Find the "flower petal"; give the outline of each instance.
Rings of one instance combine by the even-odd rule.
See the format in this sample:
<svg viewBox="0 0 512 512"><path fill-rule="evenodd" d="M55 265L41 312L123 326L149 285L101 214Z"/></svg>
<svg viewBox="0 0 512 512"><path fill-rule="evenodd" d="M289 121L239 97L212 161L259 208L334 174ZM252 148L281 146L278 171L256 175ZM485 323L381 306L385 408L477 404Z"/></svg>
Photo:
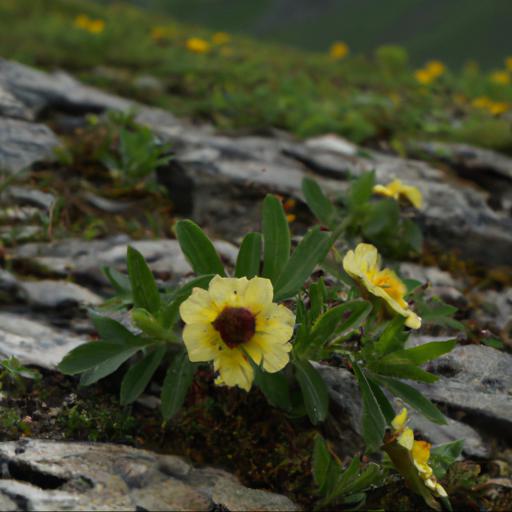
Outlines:
<svg viewBox="0 0 512 512"><path fill-rule="evenodd" d="M220 310L226 306L239 307L242 305L242 299L248 284L247 278L224 278L219 276L215 276L210 283L208 292L211 298Z"/></svg>
<svg viewBox="0 0 512 512"><path fill-rule="evenodd" d="M183 331L183 340L187 350L190 361L194 362L209 361L214 359L222 348L223 344L218 333L211 324L205 323L186 324Z"/></svg>
<svg viewBox="0 0 512 512"><path fill-rule="evenodd" d="M289 309L282 305L271 303L256 316L256 335L268 335L272 337L275 343L283 343L287 341L292 337L295 323L295 316Z"/></svg>
<svg viewBox="0 0 512 512"><path fill-rule="evenodd" d="M208 291L197 287L192 290L191 295L181 304L179 310L182 320L186 323L210 323L215 320L219 312L219 311L216 305L212 300Z"/></svg>
<svg viewBox="0 0 512 512"><path fill-rule="evenodd" d="M247 391L251 388L254 377L253 370L245 355L239 349L230 349L228 350L224 350L218 354L214 361L214 370L219 372L221 381L228 386L237 386Z"/></svg>
<svg viewBox="0 0 512 512"><path fill-rule="evenodd" d="M273 287L271 281L265 278L255 277L248 281L243 298L244 306L247 307L255 314L259 313L267 305L272 303L273 297Z"/></svg>

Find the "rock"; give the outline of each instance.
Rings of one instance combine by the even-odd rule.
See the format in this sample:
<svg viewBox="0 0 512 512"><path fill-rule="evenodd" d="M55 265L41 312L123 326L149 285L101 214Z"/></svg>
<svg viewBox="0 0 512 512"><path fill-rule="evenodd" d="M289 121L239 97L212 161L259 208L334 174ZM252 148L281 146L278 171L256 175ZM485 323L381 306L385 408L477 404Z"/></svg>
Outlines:
<svg viewBox="0 0 512 512"><path fill-rule="evenodd" d="M133 81L133 86L137 89L142 93L151 94L162 94L165 90L165 84L161 80L154 76L145 74L143 74L136 77Z"/></svg>
<svg viewBox="0 0 512 512"><path fill-rule="evenodd" d="M46 161L50 161L54 159L53 151L59 145L59 141L53 132L46 126L42 124L32 123L21 120L0 118L0 169L12 173L17 172L37 162Z"/></svg>
<svg viewBox="0 0 512 512"><path fill-rule="evenodd" d="M56 199L53 194L43 192L39 190L25 187L13 186L9 186L4 195L9 199L10 198L21 204L29 204L47 211L51 209Z"/></svg>
<svg viewBox="0 0 512 512"><path fill-rule="evenodd" d="M454 350L429 364L427 369L440 377L437 382L427 385L418 383L414 384L430 399L449 406L457 410L461 410L471 414L478 418L500 422L509 428L512 424L512 356L505 352L481 345L469 345L465 346L457 346Z"/></svg>
<svg viewBox="0 0 512 512"><path fill-rule="evenodd" d="M27 121L32 121L34 117L32 113L7 90L0 86L0 116L19 119Z"/></svg>
<svg viewBox="0 0 512 512"><path fill-rule="evenodd" d="M108 199L89 192L86 192L83 196L87 201L95 207L103 211L110 213L119 213L127 211L134 206L133 202L114 200Z"/></svg>
<svg viewBox="0 0 512 512"><path fill-rule="evenodd" d="M165 277L172 276L181 277L193 271L182 253L177 240L151 240L131 241L123 235L106 239L89 241L78 239L70 239L58 241L51 243L35 243L22 245L12 251L11 255L15 258L29 260L50 272L62 276L71 275L84 278L100 283L106 283L106 279L100 269L104 266L110 266L126 273L126 252L128 244L141 252L154 272ZM233 264L236 260L237 248L228 242L216 241L214 244L219 253L228 263Z"/></svg>
<svg viewBox="0 0 512 512"><path fill-rule="evenodd" d="M355 444L352 453L357 449L357 444L352 441L353 435L349 435L351 430L362 437L361 423L362 405L359 388L353 375L347 369L313 363L315 367L320 373L327 385L331 401L331 411L334 420L338 425L337 431L343 434L342 443L348 441ZM484 458L489 456L490 450L480 434L473 427L447 417L448 425L437 425L427 420L419 413L412 411L411 416L411 426L434 444L440 444L462 438L465 440L464 453L470 457ZM400 407L396 407L397 412Z"/></svg>
<svg viewBox="0 0 512 512"><path fill-rule="evenodd" d="M27 302L31 305L44 308L70 308L80 306L89 306L98 305L104 302L102 298L89 290L81 286L71 282L51 280L41 280L39 281L19 281L18 284L21 291Z"/></svg>
<svg viewBox="0 0 512 512"><path fill-rule="evenodd" d="M230 473L210 468L194 468L181 458L168 455L160 455L145 450L119 445L87 443L72 443L29 440L0 443L0 461L5 472L0 482L0 503L12 501L17 505L13 510L146 510L189 510L206 511L224 507L230 510L298 510L297 506L286 497L264 491L245 488Z"/></svg>
<svg viewBox="0 0 512 512"><path fill-rule="evenodd" d="M26 319L26 316L4 312L0 312L0 355L4 357L16 356L23 364L29 364L53 370L67 353L88 340L77 336L62 329L56 330L39 321Z"/></svg>
<svg viewBox="0 0 512 512"><path fill-rule="evenodd" d="M476 319L483 325L492 328L497 328L501 333L504 338L510 341L512 340L512 289L510 287L500 291L489 290L479 294L478 306L474 312Z"/></svg>

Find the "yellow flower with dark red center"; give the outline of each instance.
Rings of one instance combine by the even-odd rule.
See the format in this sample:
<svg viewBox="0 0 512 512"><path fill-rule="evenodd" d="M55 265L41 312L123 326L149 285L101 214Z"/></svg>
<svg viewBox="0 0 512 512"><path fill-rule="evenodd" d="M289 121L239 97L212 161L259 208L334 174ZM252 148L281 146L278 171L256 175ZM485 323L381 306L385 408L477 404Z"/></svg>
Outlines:
<svg viewBox="0 0 512 512"><path fill-rule="evenodd" d="M224 32L218 32L212 35L212 43L215 45L223 45L228 43L231 41L231 37L228 33Z"/></svg>
<svg viewBox="0 0 512 512"><path fill-rule="evenodd" d="M494 72L490 75L490 79L493 83L501 85L509 85L511 81L510 75L507 70L499 70Z"/></svg>
<svg viewBox="0 0 512 512"><path fill-rule="evenodd" d="M404 298L406 293L406 286L391 269L380 269L381 261L377 249L371 244L360 243L354 251L349 251L345 256L343 260L343 267L347 274L351 277L368 292L377 297L381 298L388 307L396 313L406 318L405 325L413 329L419 329L421 326L421 318L412 311Z"/></svg>
<svg viewBox="0 0 512 512"><path fill-rule="evenodd" d="M428 464L430 457L431 444L425 441L417 440L414 439L414 434L411 428L406 426L408 415L407 409L403 408L401 412L396 416L392 422L393 434L393 438L399 444L408 450L412 459L413 464L426 487L435 493L438 497L448 497L445 489L437 481L432 469Z"/></svg>
<svg viewBox="0 0 512 512"><path fill-rule="evenodd" d="M194 53L198 53L200 54L209 52L211 47L209 42L200 38L195 37L189 38L186 42L186 46L188 50Z"/></svg>
<svg viewBox="0 0 512 512"><path fill-rule="evenodd" d="M248 391L251 387L254 378L253 369L247 356L269 373L276 373L287 365L292 347L290 340L293 334L295 318L292 312L284 306L273 303L273 288L270 280L258 277L250 278L224 278L216 275L211 281L208 290L194 288L190 297L180 305L180 315L185 324L183 339L191 362L202 362L213 361L215 371L218 375L215 382L220 385L237 386Z"/></svg>
<svg viewBox="0 0 512 512"><path fill-rule="evenodd" d="M373 193L393 198L396 200L405 199L416 208L421 209L423 202L423 198L420 190L416 187L403 184L400 180L396 179L386 185L375 185L373 189Z"/></svg>
<svg viewBox="0 0 512 512"><path fill-rule="evenodd" d="M335 60L340 60L345 58L348 54L350 50L347 44L343 42L339 41L337 41L332 44L329 50L329 56Z"/></svg>

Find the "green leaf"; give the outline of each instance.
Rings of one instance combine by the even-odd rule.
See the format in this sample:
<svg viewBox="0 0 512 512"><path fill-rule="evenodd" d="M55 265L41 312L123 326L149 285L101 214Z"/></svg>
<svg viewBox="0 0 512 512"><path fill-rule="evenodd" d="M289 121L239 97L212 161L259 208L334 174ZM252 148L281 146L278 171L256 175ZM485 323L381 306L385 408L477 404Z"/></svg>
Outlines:
<svg viewBox="0 0 512 512"><path fill-rule="evenodd" d="M181 248L187 260L191 265L194 271L197 275L210 274L225 276L225 271L222 263L212 243L200 228L193 222L189 220L181 220L176 225L176 234Z"/></svg>
<svg viewBox="0 0 512 512"><path fill-rule="evenodd" d="M316 266L324 259L328 252L331 244L330 237L327 233L321 231L318 226L309 230L299 244L283 269L275 285L274 297L277 302L293 296L300 290L304 283L310 276Z"/></svg>
<svg viewBox="0 0 512 512"><path fill-rule="evenodd" d="M464 444L464 439L454 441L437 446L431 450L431 457L429 462L434 472L435 476L439 479L444 477L448 469L456 460L461 455Z"/></svg>
<svg viewBox="0 0 512 512"><path fill-rule="evenodd" d="M246 277L249 279L259 274L261 259L261 252L262 238L260 233L253 232L255 233L248 233L244 238L240 247L236 263L235 273L235 277Z"/></svg>
<svg viewBox="0 0 512 512"><path fill-rule="evenodd" d="M156 283L152 273L145 261L143 256L136 250L128 245L127 254L127 258L128 274L131 282L134 304L137 307L143 308L156 316L160 308L160 297Z"/></svg>
<svg viewBox="0 0 512 512"><path fill-rule="evenodd" d="M313 327L311 334L313 344L321 343L322 344L328 341L333 335L340 336L350 331L358 328L363 322L373 307L369 302L362 300L354 300L334 307L330 309L318 318Z"/></svg>
<svg viewBox="0 0 512 512"><path fill-rule="evenodd" d="M322 277L319 281L310 285L309 290L310 305L309 314L310 321L315 321L322 312L323 306L325 302L327 294L326 288Z"/></svg>
<svg viewBox="0 0 512 512"><path fill-rule="evenodd" d="M145 389L161 362L166 352L166 346L160 346L137 363L130 368L126 373L121 383L120 398L121 405L126 405L135 401Z"/></svg>
<svg viewBox="0 0 512 512"><path fill-rule="evenodd" d="M353 209L361 207L369 201L373 193L373 188L375 184L375 172L366 172L356 179L351 185L347 195L347 202L350 209Z"/></svg>
<svg viewBox="0 0 512 512"><path fill-rule="evenodd" d="M363 232L364 236L370 239L374 239L385 235L389 236L396 230L399 223L400 215L400 211L397 201L390 199L386 199L378 202L369 204L367 208L363 226Z"/></svg>
<svg viewBox="0 0 512 512"><path fill-rule="evenodd" d="M398 350L382 357L379 361L381 363L385 363L389 362L390 364L405 363L410 363L420 365L435 359L451 351L456 346L457 342L456 340L448 340L450 341L434 342L429 342L413 348L401 350Z"/></svg>
<svg viewBox="0 0 512 512"><path fill-rule="evenodd" d="M368 364L369 369L374 372L381 375L401 378L413 380L430 383L436 382L439 377L422 369L415 365L407 363L402 363L398 362L394 364L386 361L379 360Z"/></svg>
<svg viewBox="0 0 512 512"><path fill-rule="evenodd" d="M252 365L255 373L255 383L260 389L265 396L270 405L280 408L285 411L291 411L292 406L288 381L283 372L269 373L264 371L255 364Z"/></svg>
<svg viewBox="0 0 512 512"><path fill-rule="evenodd" d="M288 222L281 202L274 195L267 195L264 200L263 204L262 219L262 226L264 246L263 276L269 278L275 286L279 276L289 259L291 243Z"/></svg>
<svg viewBox="0 0 512 512"><path fill-rule="evenodd" d="M58 369L63 373L69 375L73 375L95 367L110 360L110 364L113 366L117 365L113 371L134 354L144 345L127 347L116 343L105 342L101 342L90 342L79 346L68 353L58 365Z"/></svg>
<svg viewBox="0 0 512 512"><path fill-rule="evenodd" d="M331 227L331 223L335 220L336 214L336 210L333 204L325 195L316 181L310 178L305 177L302 182L302 191L308 206L313 213L321 223L328 227Z"/></svg>
<svg viewBox="0 0 512 512"><path fill-rule="evenodd" d="M378 383L367 375L367 380L377 401L385 419L389 426L393 420L395 416L394 410L391 404L380 387Z"/></svg>
<svg viewBox="0 0 512 512"><path fill-rule="evenodd" d="M109 267L103 267L102 270L104 274L107 278L114 289L118 294L126 294L131 293L131 283L129 277L125 274L119 272L113 268Z"/></svg>
<svg viewBox="0 0 512 512"><path fill-rule="evenodd" d="M300 360L296 359L293 363L296 371L296 376L303 394L306 410L311 422L315 425L322 421L327 417L329 405L329 399L327 387L324 381L316 369L306 360Z"/></svg>
<svg viewBox="0 0 512 512"><path fill-rule="evenodd" d="M91 313L89 316L95 328L102 340L112 343L123 345L139 345L139 338L125 327L119 322L111 318Z"/></svg>
<svg viewBox="0 0 512 512"><path fill-rule="evenodd" d="M481 340L481 343L485 345L493 348L499 350L503 349L505 345L504 344L500 339L494 338L486 338Z"/></svg>
<svg viewBox="0 0 512 512"><path fill-rule="evenodd" d="M375 380L376 380L383 385L394 395L399 397L431 421L440 424L447 424L446 419L439 409L428 399L417 390L407 384L392 378L380 376L375 376Z"/></svg>
<svg viewBox="0 0 512 512"><path fill-rule="evenodd" d="M161 410L164 420L167 421L175 415L181 407L186 397L189 388L192 382L195 371L195 366L189 361L187 350L182 350L173 360L168 370L162 386L161 399Z"/></svg>
<svg viewBox="0 0 512 512"><path fill-rule="evenodd" d="M325 441L321 435L317 434L314 441L314 447L312 461L312 470L314 481L319 488L323 488L326 482L329 466L332 460L332 457L328 449Z"/></svg>
<svg viewBox="0 0 512 512"><path fill-rule="evenodd" d="M386 426L386 421L376 396L363 371L359 366L357 362L353 361L353 369L360 388L363 401L363 418L362 416L363 436L368 451L373 452L377 450L383 442L383 438Z"/></svg>
<svg viewBox="0 0 512 512"><path fill-rule="evenodd" d="M397 316L389 322L374 347L377 353L384 355L402 348L408 336L406 332L404 332L405 318L401 316Z"/></svg>

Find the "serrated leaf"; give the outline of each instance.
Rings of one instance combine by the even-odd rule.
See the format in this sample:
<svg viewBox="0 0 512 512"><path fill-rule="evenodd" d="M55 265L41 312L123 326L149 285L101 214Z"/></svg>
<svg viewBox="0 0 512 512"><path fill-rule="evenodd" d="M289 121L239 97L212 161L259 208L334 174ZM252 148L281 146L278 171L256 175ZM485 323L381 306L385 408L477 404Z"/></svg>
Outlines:
<svg viewBox="0 0 512 512"><path fill-rule="evenodd" d="M160 346L137 363L132 366L126 373L121 383L120 396L120 401L121 405L125 405L135 401L145 389L161 362L166 352L166 346Z"/></svg>
<svg viewBox="0 0 512 512"><path fill-rule="evenodd" d="M302 182L302 191L308 206L313 213L321 223L328 227L330 227L336 216L336 210L333 204L325 195L316 181L310 178L305 177Z"/></svg>
<svg viewBox="0 0 512 512"><path fill-rule="evenodd" d="M376 380L386 387L392 394L399 397L431 421L440 424L447 424L446 419L439 409L427 398L417 390L407 384L392 378L381 376L375 376Z"/></svg>
<svg viewBox="0 0 512 512"><path fill-rule="evenodd" d="M363 411L362 424L363 436L368 451L373 452L377 450L382 443L386 425L386 421L377 399L367 379L365 374L355 361L352 363L355 376L358 382L363 401Z"/></svg>
<svg viewBox="0 0 512 512"><path fill-rule="evenodd" d="M315 425L322 421L327 417L329 406L329 399L327 387L324 381L316 369L306 360L300 360L296 359L293 363L296 371L296 376L302 392L306 409L310 421Z"/></svg>
<svg viewBox="0 0 512 512"><path fill-rule="evenodd" d="M200 228L193 222L189 220L181 220L176 225L176 235L182 251L190 264L197 275L210 274L225 276L225 271L222 263L212 243Z"/></svg>
<svg viewBox="0 0 512 512"><path fill-rule="evenodd" d="M241 244L236 262L235 277L246 277L249 279L259 274L261 261L261 253L262 237L260 233L253 232L255 233L248 233L244 238Z"/></svg>
<svg viewBox="0 0 512 512"><path fill-rule="evenodd" d="M180 409L186 397L189 388L192 382L195 371L195 366L189 361L187 350L183 350L177 354L170 365L163 383L161 395L161 410L164 420L167 421L173 417Z"/></svg>
<svg viewBox="0 0 512 512"><path fill-rule="evenodd" d="M159 314L160 304L160 297L156 283L152 273L146 263L142 254L132 247L128 245L127 254L127 261L128 273L132 289L134 304L137 307L143 308L155 315Z"/></svg>
<svg viewBox="0 0 512 512"><path fill-rule="evenodd" d="M262 214L262 227L264 246L263 276L269 278L272 282L275 285L282 270L288 262L291 244L290 239L290 233L287 219L281 202L274 195L267 195L264 200Z"/></svg>
<svg viewBox="0 0 512 512"><path fill-rule="evenodd" d="M331 244L329 235L324 232L323 233L318 226L309 230L301 241L284 267L275 285L274 294L274 300L279 301L292 297L299 292L304 283L311 275L315 267L324 259L328 252Z"/></svg>

